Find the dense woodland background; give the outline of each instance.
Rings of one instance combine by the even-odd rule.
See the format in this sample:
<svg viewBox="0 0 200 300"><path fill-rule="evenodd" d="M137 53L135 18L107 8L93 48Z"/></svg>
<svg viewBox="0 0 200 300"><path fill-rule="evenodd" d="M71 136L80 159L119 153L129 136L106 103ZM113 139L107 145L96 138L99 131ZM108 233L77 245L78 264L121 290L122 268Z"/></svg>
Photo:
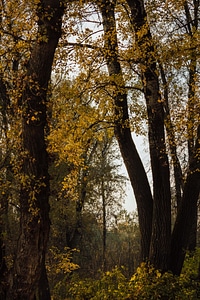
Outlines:
<svg viewBox="0 0 200 300"><path fill-rule="evenodd" d="M169 1L127 0L64 1L52 0L1 0L0 6L0 221L0 300L124 299L196 299L200 298L199 233L199 222L198 217L200 182L200 70L199 66L200 52L200 0L173 0ZM137 212L127 212L123 206L126 196L126 184L129 179L134 193L137 206ZM150 157L149 166L143 161L134 141L133 135L144 136L146 141L145 148ZM127 171L127 178L120 173L122 159Z"/></svg>

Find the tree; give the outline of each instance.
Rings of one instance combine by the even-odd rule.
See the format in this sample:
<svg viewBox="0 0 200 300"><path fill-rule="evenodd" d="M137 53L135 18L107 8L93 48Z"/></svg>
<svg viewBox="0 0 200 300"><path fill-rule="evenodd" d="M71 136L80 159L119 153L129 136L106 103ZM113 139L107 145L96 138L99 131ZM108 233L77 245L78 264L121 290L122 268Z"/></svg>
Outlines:
<svg viewBox="0 0 200 300"><path fill-rule="evenodd" d="M106 136L112 138L114 133L134 191L138 209L138 217L141 236L141 261L150 261L154 266L162 271L170 270L175 274L180 274L187 248L194 249L196 244L197 204L200 189L199 142L200 136L199 113L199 1L157 1L127 0L65 1L66 8L65 13L62 1L44 0L31 2L14 1L1 1L0 36L1 47L0 54L0 112L1 134L0 173L1 177L0 214L0 276L2 280L1 297L8 299L34 299L35 295L42 299L50 299L45 267L45 257L50 228L49 211L49 158L55 168L55 156L60 161L64 171L62 184L58 185L60 195L66 194L69 198L67 204L68 212L72 207L74 214L71 245L77 243L87 196L91 196L89 186L95 182L92 192L101 191L104 211L104 262L106 257L106 203L113 191L107 183L110 179L99 168L100 173L96 172L93 180L89 177L94 169L95 154L98 162L104 148L102 142ZM132 137L132 131L139 133L148 131L148 143L151 162L152 187ZM6 249L7 223L3 220L13 218L20 236L17 243L13 240L14 250ZM54 104L48 106L50 95L49 83L53 67L52 84L58 76L65 77L62 81L62 93L53 98ZM171 234L171 202L176 202L177 213ZM70 85L67 77L71 75L70 62L75 64L74 83ZM15 252L13 265L9 263L7 255ZM91 218L95 223L96 232L100 232L95 218ZM13 7L21 7L16 17ZM62 102L62 107L56 110L56 105ZM63 17L63 30L61 35L62 15Z"/></svg>
<svg viewBox="0 0 200 300"><path fill-rule="evenodd" d="M142 260L149 259L158 268L164 271L170 269L176 274L180 274L186 248L187 248L196 209L199 192L199 173L198 169L199 161L198 150L199 146L198 137L199 116L198 111L195 107L198 93L197 75L195 71L196 59L194 55L196 51L197 28L198 2L193 3L180 1L179 7L173 2L169 5L162 2L161 8L157 0L152 4L147 2L145 6L143 1L87 1L81 8L79 20L83 23L84 9L90 7L100 11L102 26L104 33L102 37L97 37L98 45L91 38L92 32L88 33L87 28L82 30L81 37L77 43L67 43L71 46L75 45L78 55L82 55L84 48L88 61L98 63L98 59L94 60L95 53L102 53L102 59L106 62L109 76L105 79L104 86L101 79L102 91L106 89L112 102L113 107L115 134L119 144L122 156L126 165L136 198L138 209L142 246ZM153 196L151 191L147 176L131 136L131 124L128 111L128 99L130 103L127 84L134 82L136 75L140 83L140 88L135 86L129 87L142 91L145 100L152 174L153 180ZM188 85L189 112L187 120L174 122L183 108L174 116L172 92L177 93L179 98L183 97L174 84L172 91L169 90L170 84L170 76L181 76L183 68L180 60L179 55L185 56L190 65ZM165 9L170 12L175 8L176 18L172 18L170 25L173 30L178 30L178 38L174 37L179 45L182 45L182 53L171 44L169 38L170 32L162 39L161 34L165 33L169 20L166 15L165 23L160 20L156 21L152 7L162 11L163 16L165 16ZM190 159L189 168L187 174L182 175L185 167L183 161L178 159L178 154L185 141L181 144L176 141L179 137L180 128L187 128L188 151ZM171 186L170 173L174 177L176 185L176 198L179 203L177 218L171 237ZM88 69L80 58L80 66L88 72L88 82L93 80L92 65ZM119 20L120 16L125 23L132 37L128 39ZM188 33L189 44L182 44L185 27ZM170 50L173 55L170 61L171 73L167 73L166 63L169 59ZM127 40L127 46L121 45L120 35L125 36ZM194 184L192 196L187 194L189 186ZM170 170L169 159L171 159L174 170L174 175ZM161 23L161 31L156 30L156 22ZM193 33L188 25L194 23ZM164 41L169 41L164 49ZM129 72L126 77L123 69ZM195 43L192 37L195 31ZM182 83L179 79L179 90ZM95 78L95 84L100 83ZM188 102L185 97L184 105ZM90 56L93 52L93 60ZM185 182L183 187L184 175ZM182 163L182 171L180 167Z"/></svg>
<svg viewBox="0 0 200 300"><path fill-rule="evenodd" d="M46 149L45 135L46 119L46 112L47 92L53 61L54 55L61 33L61 20L63 12L63 7L61 1L50 1L37 1L30 7L35 13L37 20L37 36L34 41L31 48L30 55L26 64L26 73L23 79L23 87L18 95L19 103L22 114L21 153L20 159L18 163L21 168L19 176L21 185L19 204L20 206L20 233L13 267L8 275L8 283L6 299L33 299L41 276L44 265L45 255L48 240L49 230L49 206L48 202L49 192L48 157ZM19 39L17 36L15 19L8 15L9 20L13 30L10 34L16 37L18 43ZM5 16L10 10L10 2L2 3L2 7L5 9L1 19L7 21ZM19 67L19 62L14 55L12 63ZM48 291L44 291L43 299L50 299ZM13 66L14 72L20 70ZM27 14L25 14L26 22L28 22ZM16 74L19 77L20 72Z"/></svg>
<svg viewBox="0 0 200 300"><path fill-rule="evenodd" d="M115 114L115 134L119 144L120 150L126 166L135 195L137 203L137 207L139 215L139 221L141 233L141 259L145 260L148 256L149 251L152 221L152 198L150 188L145 171L132 138L130 129L127 102L127 95L123 78L121 67L118 59L116 27L115 22L115 14L114 16L115 2L111 3L110 1L100 1L100 8L102 15L105 38L105 46L107 65L111 83L114 89L113 95ZM144 189L140 189L142 185ZM120 87L118 84L119 81Z"/></svg>
<svg viewBox="0 0 200 300"><path fill-rule="evenodd" d="M51 202L54 207L54 211L52 211L52 231L56 233L53 237L53 246L60 244L61 249L67 242L67 246L73 249L77 248L81 250L81 255L74 254L76 261L84 271L86 269L91 272L89 266L93 264L98 266L93 271L99 268L106 268L106 246L107 232L110 220L117 211L125 197L124 186L125 180L124 176L118 174L119 167L118 165L119 155L113 140L113 129L108 123L103 124L100 118L102 112L98 105L94 105L94 101L93 97L90 98L85 87L79 86L79 77L71 82L61 82L52 92L52 113L51 126L49 137L49 146L50 156L54 158L51 165L50 172L52 180L52 193ZM90 264L87 259L82 258L92 254L88 248L88 240L92 240L93 230L89 233L87 218L94 220L93 228L97 224L99 240L103 242L97 245L101 249L100 254L97 248L96 250L98 258L90 257ZM93 239L90 243L90 247L93 248ZM59 233L64 231L64 235ZM67 94L66 87L68 85Z"/></svg>
<svg viewBox="0 0 200 300"><path fill-rule="evenodd" d="M151 261L156 268L164 270L168 270L169 266L170 239L171 231L171 202L169 174L169 166L168 157L166 151L164 120L164 110L160 95L158 72L154 55L155 52L150 30L146 21L147 17L143 1L127 1L131 11L131 22L132 22L136 37L136 48L138 48L141 54L140 63L142 81L146 103L148 118L148 125L149 147L151 162L151 166L153 178L153 197L154 201L153 206L152 234L151 241L151 247L149 256ZM163 211L165 212L163 216Z"/></svg>
<svg viewBox="0 0 200 300"><path fill-rule="evenodd" d="M125 210L121 210L118 214L115 215L115 219L111 226L109 227L107 241L107 254L108 270L112 270L114 266L124 267L124 272L129 279L136 270L136 268L139 264L140 260L140 233L138 223L138 216L134 213L129 213Z"/></svg>

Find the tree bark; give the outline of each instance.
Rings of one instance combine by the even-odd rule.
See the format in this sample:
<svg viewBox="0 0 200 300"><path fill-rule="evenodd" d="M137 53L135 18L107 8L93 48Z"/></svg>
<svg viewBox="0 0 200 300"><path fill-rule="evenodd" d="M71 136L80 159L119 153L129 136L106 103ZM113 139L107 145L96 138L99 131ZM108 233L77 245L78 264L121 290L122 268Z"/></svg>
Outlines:
<svg viewBox="0 0 200 300"><path fill-rule="evenodd" d="M105 190L104 183L104 179L102 176L101 183L101 192L102 202L103 222L102 226L103 228L102 233L103 238L102 239L102 271L105 272L107 267L106 264L106 248L107 240L106 242L107 236L107 232L106 215L106 203Z"/></svg>
<svg viewBox="0 0 200 300"><path fill-rule="evenodd" d="M181 271L189 241L191 235L192 229L196 215L197 204L200 192L200 131L200 124L198 128L195 149L193 152L193 157L190 162L190 166L184 188L182 201L180 206L178 212L172 235L171 248L171 260L170 269L174 274L179 275Z"/></svg>
<svg viewBox="0 0 200 300"><path fill-rule="evenodd" d="M42 264L48 241L50 221L49 220L49 202L48 204L49 192L48 157L46 149L45 138L46 114L46 99L48 84L50 78L52 65L55 51L61 34L61 20L63 12L60 1L56 0L40 0L37 8L38 20L38 36L32 51L27 67L27 75L24 81L24 86L22 98L22 146L22 163L21 182L20 205L21 212L20 225L20 236L18 242L17 251L12 272L10 276L10 285L7 297L8 300L32 300L37 289L42 270Z"/></svg>
<svg viewBox="0 0 200 300"><path fill-rule="evenodd" d="M187 31L190 38L191 53L190 54L191 58L189 67L188 94L188 100L187 107L188 105L187 128L188 150L188 158L189 162L188 167L188 171L185 184L184 186L183 195L180 207L178 211L177 217L172 235L171 260L171 269L173 273L179 275L181 271L187 249L194 250L196 245L197 223L197 207L200 191L200 125L198 125L197 134L195 132L195 124L199 114L196 107L197 99L195 99L197 96L195 91L197 66L197 55L196 44L197 46L196 33L198 30L199 1L194 1L194 9L193 13L194 17L192 21L189 5L185 0L184 5L185 14L187 22ZM196 141L194 140L196 135Z"/></svg>
<svg viewBox="0 0 200 300"><path fill-rule="evenodd" d="M8 96L6 85L3 78L3 74L0 74L0 111L2 120L1 121L1 127L2 139L6 139L4 141L5 150L0 149L1 164L1 168L5 168L5 172L3 177L1 179L1 183L4 187L0 196L0 299L4 300L6 298L6 294L7 286L6 281L7 271L8 271L5 258L6 256L6 245L4 236L5 236L7 232L8 222L8 206L9 192L9 188L4 188L7 186L10 179L10 152L8 138L7 133L8 135L8 114L10 102L9 94Z"/></svg>
<svg viewBox="0 0 200 300"><path fill-rule="evenodd" d="M49 284L46 270L45 263L45 255L43 255L42 264L42 268L40 277L38 286L38 290L36 299L41 300L51 300L51 298Z"/></svg>
<svg viewBox="0 0 200 300"><path fill-rule="evenodd" d="M113 96L115 120L115 135L119 145L120 149L131 183L136 199L139 219L139 223L141 235L141 260L144 261L148 258L149 254L152 225L152 216L153 202L150 188L146 173L132 138L129 124L129 120L127 100L127 94L126 94L124 82L122 74L121 66L118 59L118 50L114 9L115 9L115 1L103 0L99 2L103 21L105 48L105 55L107 63L108 72L110 77L110 83L113 87Z"/></svg>
<svg viewBox="0 0 200 300"><path fill-rule="evenodd" d="M171 118L169 105L168 90L168 84L166 79L165 72L163 68L161 63L159 61L159 65L160 73L163 85L164 93L163 91L164 101L163 105L164 105L165 120L165 124L168 140L171 157L173 166L174 175L175 189L176 203L177 209L181 203L183 186L184 186L183 179L182 171L179 159L177 153L177 149L175 137L174 127Z"/></svg>
<svg viewBox="0 0 200 300"><path fill-rule="evenodd" d="M153 214L152 233L150 253L149 257L151 262L157 269L168 270L169 264L170 247L171 227L171 204L170 181L168 157L166 152L163 105L161 101L159 86L158 72L156 64L156 60L154 54L155 52L149 27L147 21L147 17L143 0L127 0L131 13L131 22L135 33L136 45L140 54L139 60L146 103L148 118L149 146L153 179Z"/></svg>
<svg viewBox="0 0 200 300"><path fill-rule="evenodd" d="M193 46L198 43L196 39L196 32L198 31L199 15L199 5L200 5L199 1L194 1L194 18L191 17L190 9L187 1L185 1L184 6L185 13L187 22L187 30L190 38L191 48L191 58L189 68L189 76L188 99L188 120L187 124L188 146L188 150L189 162L192 162L195 150L195 133L196 111L196 103L199 99L195 91L197 71L197 49ZM188 251L194 251L196 247L197 225L198 218L197 215L197 204L196 207L196 211L193 216L194 218L188 245ZM191 166L188 167L191 169Z"/></svg>

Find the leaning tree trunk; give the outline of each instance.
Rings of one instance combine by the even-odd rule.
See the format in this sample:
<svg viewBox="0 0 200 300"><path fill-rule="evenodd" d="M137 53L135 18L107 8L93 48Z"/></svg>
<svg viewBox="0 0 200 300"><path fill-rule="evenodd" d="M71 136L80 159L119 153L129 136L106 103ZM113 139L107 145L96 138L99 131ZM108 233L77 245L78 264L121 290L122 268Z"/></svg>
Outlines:
<svg viewBox="0 0 200 300"><path fill-rule="evenodd" d="M127 100L127 96L123 79L121 67L118 58L118 51L115 16L114 12L115 6L115 1L105 0L101 0L99 3L103 21L105 48L105 55L110 79L110 83L113 87L113 96L115 119L115 135L119 145L120 149L131 183L136 198L139 220L139 224L141 235L141 260L144 261L148 258L149 253L152 225L152 218L153 202L150 188L146 173L132 138L129 121Z"/></svg>
<svg viewBox="0 0 200 300"><path fill-rule="evenodd" d="M170 244L170 200L168 163L165 149L163 113L162 104L159 97L158 74L156 67L156 60L153 55L154 49L150 31L147 22L147 17L143 0L126 0L131 10L131 17L138 44L140 50L144 91L147 105L149 129L149 139L151 160L154 185L154 208L153 225L151 249L150 257L152 262L157 268L170 270L175 274L179 275L183 265L185 254L185 250L187 249L193 226L196 215L196 208L200 190L200 158L199 153L200 125L198 128L196 144L194 142L194 129L193 125L194 119L194 109L193 94L194 89L193 79L193 74L190 74L189 103L188 105L189 109L188 122L193 122L188 125L193 131L188 134L189 156L189 169L183 191L183 195L178 208L178 212L171 239L171 247ZM194 72L194 62L192 62L193 66L192 72ZM163 253L165 257L162 259Z"/></svg>
<svg viewBox="0 0 200 300"><path fill-rule="evenodd" d="M40 0L37 7L38 21L38 36L32 51L31 56L27 65L27 75L24 81L24 86L22 98L22 163L21 182L20 205L21 212L20 225L20 233L14 265L9 283L10 283L7 300L32 300L37 289L42 270L42 266L48 240L50 223L49 218L49 202L48 204L49 192L48 157L46 149L45 140L46 112L46 95L55 51L61 32L61 21L63 10L60 0Z"/></svg>
<svg viewBox="0 0 200 300"><path fill-rule="evenodd" d="M171 204L170 181L168 157L166 151L164 120L164 114L163 105L160 97L158 73L155 56L155 52L149 27L147 21L147 17L143 0L127 0L131 13L131 22L135 33L136 47L138 48L140 56L138 57L138 61L140 61L142 80L146 102L148 121L149 148L150 152L151 164L153 180L153 197L154 201L153 210L153 219L152 228L151 247L149 257L152 264L157 268L163 270L168 270L169 265L171 230Z"/></svg>

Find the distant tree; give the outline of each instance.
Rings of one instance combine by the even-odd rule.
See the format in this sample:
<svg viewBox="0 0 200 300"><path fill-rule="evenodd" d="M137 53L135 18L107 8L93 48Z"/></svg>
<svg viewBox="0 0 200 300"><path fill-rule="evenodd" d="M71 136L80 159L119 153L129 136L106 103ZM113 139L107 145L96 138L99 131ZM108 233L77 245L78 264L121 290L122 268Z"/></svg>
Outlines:
<svg viewBox="0 0 200 300"><path fill-rule="evenodd" d="M75 258L80 256L80 265L84 270L86 267L82 256L92 255L88 248L88 240L93 238L93 233L88 229L87 218L94 221L93 227L97 226L96 233L99 237L96 251L99 255L94 255L94 258L90 258L91 263L98 266L95 270L106 267L106 240L108 228L114 213L121 209L121 205L125 198L125 193L124 189L126 178L122 175L118 174L120 165L119 162L119 155L113 137L113 130L108 123L103 124L99 118L101 112L98 107L94 107L94 100L87 97L87 90L82 97L82 89L77 94L77 82L75 81L70 83L64 82L53 91L52 96L52 121L49 139L49 146L50 156L53 159L51 163L50 172L52 179L52 191L51 202L54 207L52 211L52 243L59 243L63 247L67 244L68 247L81 249L81 255L74 253ZM69 83L68 93L65 89ZM92 249L93 240L89 243ZM59 99L59 103L54 100ZM79 259L75 261L79 264ZM72 156L72 147L74 151ZM87 248L86 254L84 248ZM99 263L95 262L96 258Z"/></svg>
<svg viewBox="0 0 200 300"><path fill-rule="evenodd" d="M135 271L140 261L140 233L138 224L138 220L135 212L133 213L129 213L125 210L121 210L119 213L115 215L115 222L110 226L108 230L107 243L107 263L108 261L107 269L112 270L116 266L123 266L125 275L130 278Z"/></svg>

